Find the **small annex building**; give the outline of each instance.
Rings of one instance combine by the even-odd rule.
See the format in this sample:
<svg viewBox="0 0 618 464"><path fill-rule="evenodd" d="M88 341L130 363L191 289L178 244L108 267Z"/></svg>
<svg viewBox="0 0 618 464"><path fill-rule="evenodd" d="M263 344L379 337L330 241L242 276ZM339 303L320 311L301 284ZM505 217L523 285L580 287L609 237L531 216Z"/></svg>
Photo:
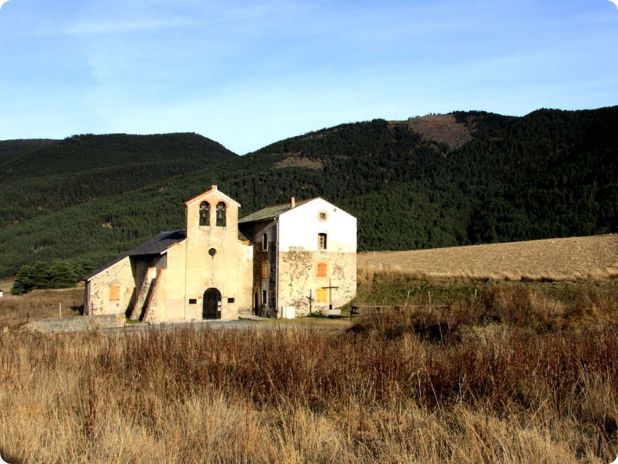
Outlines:
<svg viewBox="0 0 618 464"><path fill-rule="evenodd" d="M356 218L321 198L316 198L269 207L239 219L240 204L213 186L209 190L185 202L185 230L163 232L112 261L86 277L84 313L88 315L126 314L130 319L157 322L209 319L234 320L244 313L275 317L289 317L341 307L356 295Z"/></svg>

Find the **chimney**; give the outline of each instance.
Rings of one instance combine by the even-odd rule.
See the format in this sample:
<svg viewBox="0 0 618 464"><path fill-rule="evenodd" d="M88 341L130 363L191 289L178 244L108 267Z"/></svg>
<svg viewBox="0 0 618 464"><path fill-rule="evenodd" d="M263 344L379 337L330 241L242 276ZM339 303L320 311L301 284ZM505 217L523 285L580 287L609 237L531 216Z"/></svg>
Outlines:
<svg viewBox="0 0 618 464"><path fill-rule="evenodd" d="M290 203L290 207L291 209L295 208L296 204L296 202L295 197L291 197Z"/></svg>
<svg viewBox="0 0 618 464"><path fill-rule="evenodd" d="M217 190L217 185L211 185L211 190Z"/></svg>

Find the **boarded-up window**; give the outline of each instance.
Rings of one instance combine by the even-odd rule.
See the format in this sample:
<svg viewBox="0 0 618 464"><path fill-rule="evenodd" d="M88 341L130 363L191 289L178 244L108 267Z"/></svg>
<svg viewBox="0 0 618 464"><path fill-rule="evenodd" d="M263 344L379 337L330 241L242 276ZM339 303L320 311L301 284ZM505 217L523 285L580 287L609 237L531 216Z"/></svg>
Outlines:
<svg viewBox="0 0 618 464"><path fill-rule="evenodd" d="M318 236L318 249L321 250L326 250L327 248L327 234L325 233L319 233Z"/></svg>
<svg viewBox="0 0 618 464"><path fill-rule="evenodd" d="M327 263L318 263L317 268L317 277L327 277Z"/></svg>
<svg viewBox="0 0 618 464"><path fill-rule="evenodd" d="M120 288L117 286L110 286L109 289L109 297L110 301L118 301L120 298Z"/></svg>
<svg viewBox="0 0 618 464"><path fill-rule="evenodd" d="M265 262L261 264L261 278L264 279L268 278L268 264Z"/></svg>
<svg viewBox="0 0 618 464"><path fill-rule="evenodd" d="M327 289L321 288L319 289L318 289L316 293L316 297L317 303L326 303L327 301Z"/></svg>

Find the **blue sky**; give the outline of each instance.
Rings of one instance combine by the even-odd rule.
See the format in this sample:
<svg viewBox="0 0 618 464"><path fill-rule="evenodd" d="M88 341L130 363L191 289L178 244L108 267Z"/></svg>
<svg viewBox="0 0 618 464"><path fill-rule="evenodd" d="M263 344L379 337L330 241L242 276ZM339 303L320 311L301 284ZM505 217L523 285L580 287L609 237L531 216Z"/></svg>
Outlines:
<svg viewBox="0 0 618 464"><path fill-rule="evenodd" d="M63 137L83 133L126 133L198 132L242 155L279 139L341 123L377 118L400 119L422 114L476 109L520 116L540 107L586 109L618 104L618 8L607 0L437 1L342 1L266 0L262 1L158 0L10 0L0 8L0 139Z"/></svg>

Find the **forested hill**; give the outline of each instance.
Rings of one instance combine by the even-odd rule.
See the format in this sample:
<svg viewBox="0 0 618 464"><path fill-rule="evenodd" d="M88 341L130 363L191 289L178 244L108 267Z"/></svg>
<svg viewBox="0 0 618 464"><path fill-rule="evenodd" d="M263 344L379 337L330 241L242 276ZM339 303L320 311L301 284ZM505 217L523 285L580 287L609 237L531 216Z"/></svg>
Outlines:
<svg viewBox="0 0 618 464"><path fill-rule="evenodd" d="M12 140L0 141L0 163L4 161L4 156L14 156L32 151L49 144L55 143L55 140L43 139L27 139L23 140L19 139Z"/></svg>
<svg viewBox="0 0 618 464"><path fill-rule="evenodd" d="M0 275L14 273L22 263L61 258L97 265L159 231L183 227L183 201L215 184L241 202L243 215L269 204L320 195L359 217L359 246L363 250L409 249L613 232L618 231L618 107L584 111L539 110L523 117L510 117L480 112L462 112L396 121L377 120L338 126L284 140L239 158L213 142L193 134L154 136L143 146L129 136L82 136L47 145L25 153L0 156L0 194L4 210L0 212Z"/></svg>
<svg viewBox="0 0 618 464"><path fill-rule="evenodd" d="M18 141L0 142L0 197L0 228L9 224L18 224L30 218L37 217L74 205L156 184L173 176L190 171L205 169L213 164L238 157L218 143L196 134L185 133L158 135L128 135L122 134L73 136L64 140Z"/></svg>
<svg viewBox="0 0 618 464"><path fill-rule="evenodd" d="M428 124L418 130L434 135L431 140L411 129L420 123L414 119L398 122L375 121L357 124L347 124L282 141L260 150L249 157L259 157L274 153L284 154L286 160L278 162L290 172L286 177L298 176L292 184L307 188L306 196L321 192L359 217L361 228L359 243L363 249L406 249L592 234L618 230L618 184L618 107L597 110L572 112L551 110L540 110L519 118L476 112L419 118Z"/></svg>

